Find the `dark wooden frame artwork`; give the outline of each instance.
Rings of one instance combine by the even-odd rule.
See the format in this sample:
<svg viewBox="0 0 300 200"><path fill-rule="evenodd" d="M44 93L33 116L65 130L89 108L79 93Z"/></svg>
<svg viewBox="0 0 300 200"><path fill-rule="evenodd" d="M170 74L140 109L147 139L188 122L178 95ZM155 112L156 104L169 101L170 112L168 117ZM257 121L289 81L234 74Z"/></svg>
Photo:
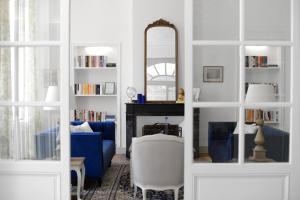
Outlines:
<svg viewBox="0 0 300 200"><path fill-rule="evenodd" d="M150 28L157 27L168 27L174 29L175 33L175 58L176 56L175 60L176 80L175 87L176 97L175 101L148 101L146 100L147 103L175 103L178 97L178 32L174 24L172 24L169 22L163 19L159 19L151 24L149 24L146 28L144 32L144 93L146 96L147 99L147 32Z"/></svg>

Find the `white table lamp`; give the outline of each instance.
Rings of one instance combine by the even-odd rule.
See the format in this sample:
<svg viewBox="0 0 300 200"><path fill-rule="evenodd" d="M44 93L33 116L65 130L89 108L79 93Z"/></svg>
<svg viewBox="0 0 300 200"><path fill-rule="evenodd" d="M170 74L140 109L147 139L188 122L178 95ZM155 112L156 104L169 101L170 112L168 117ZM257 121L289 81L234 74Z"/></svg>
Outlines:
<svg viewBox="0 0 300 200"><path fill-rule="evenodd" d="M245 101L247 103L271 102L277 101L276 100L275 95L274 88L272 85L264 84L250 84L248 88L248 89ZM254 141L256 145L254 149L253 150L253 156L248 159L254 161L259 162L269 162L273 160L267 158L266 155L266 151L263 145L264 143L264 136L262 127L264 123L263 117L263 113L261 109L259 109L259 117L260 118L256 119L256 123L259 127Z"/></svg>
<svg viewBox="0 0 300 200"><path fill-rule="evenodd" d="M59 101L59 91L58 86L49 86L47 92L45 100L45 102L49 103L50 102L55 102ZM42 109L47 110L57 110L57 107L45 107Z"/></svg>

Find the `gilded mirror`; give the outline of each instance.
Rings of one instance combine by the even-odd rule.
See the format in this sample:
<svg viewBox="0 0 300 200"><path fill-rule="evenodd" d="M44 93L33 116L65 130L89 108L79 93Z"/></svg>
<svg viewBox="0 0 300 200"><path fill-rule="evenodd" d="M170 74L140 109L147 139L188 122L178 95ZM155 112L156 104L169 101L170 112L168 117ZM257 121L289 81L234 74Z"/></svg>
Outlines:
<svg viewBox="0 0 300 200"><path fill-rule="evenodd" d="M151 24L149 24L145 30L145 72L144 76L145 80L145 94L148 102L162 102L160 103L169 102L175 102L177 98L178 76L178 34L175 26L164 20L161 19Z"/></svg>

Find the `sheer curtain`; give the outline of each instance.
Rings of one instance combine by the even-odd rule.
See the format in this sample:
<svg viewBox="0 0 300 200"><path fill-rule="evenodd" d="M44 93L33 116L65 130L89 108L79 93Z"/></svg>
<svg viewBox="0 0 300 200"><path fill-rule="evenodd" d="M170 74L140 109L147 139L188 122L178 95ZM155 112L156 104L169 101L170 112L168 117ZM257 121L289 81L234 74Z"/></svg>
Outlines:
<svg viewBox="0 0 300 200"><path fill-rule="evenodd" d="M43 82L43 70L49 66L49 49L42 47L18 47L14 48L0 48L0 100L7 101L43 101L45 96L45 90ZM36 146L35 135L43 130L47 125L45 125L45 116L43 116L43 108L37 107L0 107L0 159L36 159ZM5 41L31 41L43 38L47 30L44 29L42 21L39 16L46 15L40 8L49 6L49 0L0 0L0 40Z"/></svg>
<svg viewBox="0 0 300 200"><path fill-rule="evenodd" d="M11 56L10 48L0 48L0 101L7 101L11 100L11 59L10 54ZM9 158L11 154L10 151L11 147L10 142L13 140L10 140L11 136L11 129L12 115L10 107L0 107L0 159L5 159ZM5 41L10 40L10 34L9 11L9 1L1 0L0 3L0 41Z"/></svg>

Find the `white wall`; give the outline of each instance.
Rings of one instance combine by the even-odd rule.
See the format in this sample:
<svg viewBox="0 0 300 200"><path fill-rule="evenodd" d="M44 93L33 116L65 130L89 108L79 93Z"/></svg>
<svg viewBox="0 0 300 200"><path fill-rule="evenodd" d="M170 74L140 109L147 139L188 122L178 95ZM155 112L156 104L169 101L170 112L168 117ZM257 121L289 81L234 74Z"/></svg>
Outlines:
<svg viewBox="0 0 300 200"><path fill-rule="evenodd" d="M132 8L132 0L127 1L121 0L71 0L71 43L89 43L114 42L121 43L121 116L121 146L125 147L126 141L126 136L125 127L126 123L125 116L125 104L128 99L126 93L127 86L132 85Z"/></svg>

